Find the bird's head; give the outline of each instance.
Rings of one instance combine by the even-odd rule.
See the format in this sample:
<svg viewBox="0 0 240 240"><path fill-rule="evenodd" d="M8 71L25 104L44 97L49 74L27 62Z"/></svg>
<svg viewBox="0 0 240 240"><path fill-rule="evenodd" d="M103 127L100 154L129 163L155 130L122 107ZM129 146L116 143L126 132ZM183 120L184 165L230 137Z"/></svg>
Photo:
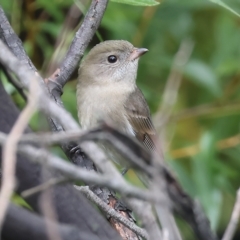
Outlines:
<svg viewBox="0 0 240 240"><path fill-rule="evenodd" d="M127 82L135 83L136 79L138 64L139 57L149 50L145 48L135 48L132 44L127 41L121 40L109 40L101 43L92 48L80 66L79 72L79 76L80 81L91 81L95 83L107 84L112 83L123 81Z"/></svg>

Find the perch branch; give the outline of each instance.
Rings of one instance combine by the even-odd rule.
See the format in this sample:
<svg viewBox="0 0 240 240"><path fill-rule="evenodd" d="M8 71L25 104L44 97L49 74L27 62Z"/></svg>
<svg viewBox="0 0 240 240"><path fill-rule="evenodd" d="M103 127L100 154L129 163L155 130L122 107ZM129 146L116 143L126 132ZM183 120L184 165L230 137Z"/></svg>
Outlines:
<svg viewBox="0 0 240 240"><path fill-rule="evenodd" d="M120 222L133 231L140 236L146 239L149 239L149 237L146 231L140 228L133 223L135 222L132 222L127 219L117 212L111 207L105 203L90 190L89 187L78 186L74 186L81 192L84 193L87 198L93 202L99 207L107 214Z"/></svg>

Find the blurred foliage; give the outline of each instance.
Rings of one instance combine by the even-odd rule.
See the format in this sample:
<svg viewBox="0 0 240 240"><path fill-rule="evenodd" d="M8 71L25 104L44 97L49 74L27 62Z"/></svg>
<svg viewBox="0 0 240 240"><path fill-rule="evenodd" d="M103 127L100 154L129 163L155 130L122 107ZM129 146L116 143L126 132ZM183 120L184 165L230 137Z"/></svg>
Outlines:
<svg viewBox="0 0 240 240"><path fill-rule="evenodd" d="M112 2L115 2L128 4L138 6L154 6L159 4L159 3L153 0L112 0Z"/></svg>
<svg viewBox="0 0 240 240"><path fill-rule="evenodd" d="M142 90L154 115L162 101L164 88L173 64L174 57L182 41L190 38L194 43L194 48L189 60L182 70L182 81L174 108L165 130L166 156L183 186L190 195L199 199L211 222L212 228L217 230L221 234L228 223L240 179L239 171L240 167L240 135L239 130L240 106L240 19L235 13L240 13L240 2L236 0L221 1L217 0L166 0L153 7L140 7L110 2L100 28L99 33L104 40L111 39L124 39L132 42L135 46L148 48L149 52L141 58L139 66L138 79L137 83ZM2 0L1 3L13 27L22 40L28 54L44 77L50 75L61 60L82 18L81 13L70 16L69 12L75 2L71 0ZM63 100L66 107L77 120L75 92L76 78L76 71L71 78L75 81L68 82L64 90ZM22 107L23 103L12 88L5 84L18 106ZM76 4L86 11L89 4L87 0L75 0ZM35 129L40 129L38 124L39 118L35 117L32 124ZM184 225L186 239L194 239L189 234L189 229ZM154 3L154 0L142 0L141 3ZM92 41L91 46L99 42L96 36ZM131 179L132 171L127 176Z"/></svg>

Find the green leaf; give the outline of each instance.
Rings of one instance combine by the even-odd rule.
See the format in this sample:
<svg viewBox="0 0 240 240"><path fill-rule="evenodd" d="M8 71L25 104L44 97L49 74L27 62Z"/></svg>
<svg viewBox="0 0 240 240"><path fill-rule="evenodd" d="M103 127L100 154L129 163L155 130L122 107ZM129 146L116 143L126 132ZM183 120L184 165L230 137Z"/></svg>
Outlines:
<svg viewBox="0 0 240 240"><path fill-rule="evenodd" d="M140 6L154 6L160 4L160 3L154 0L110 0L113 2L122 3L131 5Z"/></svg>
<svg viewBox="0 0 240 240"><path fill-rule="evenodd" d="M240 14L238 13L226 4L220 0L210 0L210 1L219 5L223 7L233 13L239 17L240 17Z"/></svg>
<svg viewBox="0 0 240 240"><path fill-rule="evenodd" d="M12 198L12 202L17 205L20 206L22 206L30 210L32 210L31 206L19 195L18 194L14 194Z"/></svg>

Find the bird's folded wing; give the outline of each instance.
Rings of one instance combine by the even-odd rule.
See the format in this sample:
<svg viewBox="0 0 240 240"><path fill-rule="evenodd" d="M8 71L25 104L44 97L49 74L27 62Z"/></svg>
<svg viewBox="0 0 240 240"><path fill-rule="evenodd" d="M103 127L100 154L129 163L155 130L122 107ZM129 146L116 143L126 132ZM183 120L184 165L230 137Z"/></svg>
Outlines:
<svg viewBox="0 0 240 240"><path fill-rule="evenodd" d="M134 92L130 94L124 105L126 112L126 116L133 129L136 136L149 150L153 150L155 148L154 146L154 142L153 137L155 136L156 132L153 125L150 114L150 111L146 101L141 91L137 88L136 88Z"/></svg>

